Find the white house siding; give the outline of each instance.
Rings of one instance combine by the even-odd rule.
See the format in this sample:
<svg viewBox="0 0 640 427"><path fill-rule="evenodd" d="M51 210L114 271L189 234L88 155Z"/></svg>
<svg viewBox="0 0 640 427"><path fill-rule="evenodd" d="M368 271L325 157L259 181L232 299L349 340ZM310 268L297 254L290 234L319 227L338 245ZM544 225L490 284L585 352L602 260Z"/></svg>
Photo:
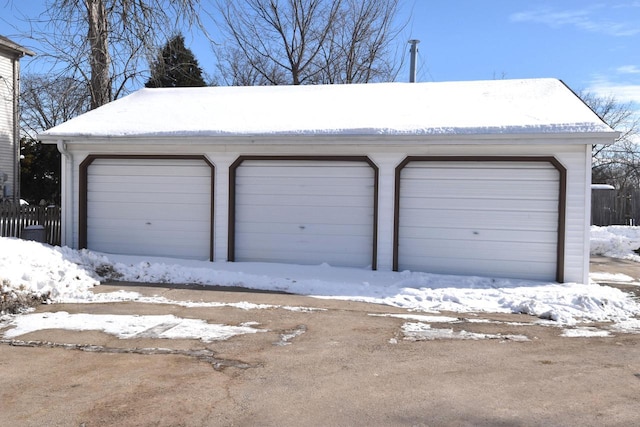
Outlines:
<svg viewBox="0 0 640 427"><path fill-rule="evenodd" d="M13 131L13 61L0 53L0 187L4 177L5 183L5 195L10 196L13 191L12 184L14 169L14 154ZM3 195L0 191L0 200Z"/></svg>
<svg viewBox="0 0 640 427"><path fill-rule="evenodd" d="M372 265L374 238L374 196L375 178L374 169L365 161L285 160L244 160L235 171L235 260L308 264L326 263L338 266L363 267Z"/></svg>
<svg viewBox="0 0 640 427"><path fill-rule="evenodd" d="M585 140L583 144L548 136L538 137L516 136L511 140L467 140L437 139L431 138L413 139L409 142L392 141L387 143L371 140L354 139L348 142L342 139L327 139L317 142L270 143L239 138L223 142L202 140L186 145L184 140L144 141L126 140L119 143L102 141L98 144L78 141L68 144L72 157L73 166L63 188L63 198L74 208L66 210L64 244L78 248L78 166L88 154L178 154L205 155L216 167L214 255L217 261L224 261L227 257L227 243L228 187L229 165L241 155L366 155L379 167L379 176L377 266L379 270L390 270L392 266L393 234L393 180L396 166L407 156L554 156L567 170L567 190L565 232L564 281L588 283L588 217L584 212L589 183L589 157L588 146L601 140Z"/></svg>
<svg viewBox="0 0 640 427"><path fill-rule="evenodd" d="M105 159L97 158L87 168L87 248L101 252L140 255L165 256L207 260L210 252L211 208L211 168L202 160L168 159Z"/></svg>
<svg viewBox="0 0 640 427"><path fill-rule="evenodd" d="M417 270L445 274L459 274L551 280L556 279L559 214L560 173L550 162L504 161L483 161L481 157L473 157L473 161L414 160L405 165L400 172L398 265L400 270Z"/></svg>

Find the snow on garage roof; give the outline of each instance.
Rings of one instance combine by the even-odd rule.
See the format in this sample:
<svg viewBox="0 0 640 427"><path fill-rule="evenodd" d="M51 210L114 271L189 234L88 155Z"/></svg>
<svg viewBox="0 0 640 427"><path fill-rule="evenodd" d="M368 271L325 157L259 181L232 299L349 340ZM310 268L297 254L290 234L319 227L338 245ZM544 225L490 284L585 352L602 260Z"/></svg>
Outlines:
<svg viewBox="0 0 640 427"><path fill-rule="evenodd" d="M348 85L221 87L143 89L48 130L39 136L45 140L79 137L233 136L306 135L427 135L614 132L562 82L556 79L524 79L480 81L421 83L379 83Z"/></svg>

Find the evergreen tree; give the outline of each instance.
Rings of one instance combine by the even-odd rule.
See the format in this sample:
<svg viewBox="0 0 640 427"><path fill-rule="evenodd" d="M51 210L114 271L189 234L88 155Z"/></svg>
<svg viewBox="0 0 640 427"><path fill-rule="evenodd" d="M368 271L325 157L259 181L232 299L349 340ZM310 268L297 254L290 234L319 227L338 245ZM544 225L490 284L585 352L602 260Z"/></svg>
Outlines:
<svg viewBox="0 0 640 427"><path fill-rule="evenodd" d="M42 199L48 204L60 204L60 186L61 166L60 153L55 145L43 144L31 138L21 138L21 157L20 166L21 198L26 200L31 204L39 204Z"/></svg>
<svg viewBox="0 0 640 427"><path fill-rule="evenodd" d="M145 86L149 88L160 87L198 87L207 86L202 76L202 69L199 67L198 62L191 50L185 47L183 35L176 35L169 40L161 50L157 59L151 66L151 75Z"/></svg>

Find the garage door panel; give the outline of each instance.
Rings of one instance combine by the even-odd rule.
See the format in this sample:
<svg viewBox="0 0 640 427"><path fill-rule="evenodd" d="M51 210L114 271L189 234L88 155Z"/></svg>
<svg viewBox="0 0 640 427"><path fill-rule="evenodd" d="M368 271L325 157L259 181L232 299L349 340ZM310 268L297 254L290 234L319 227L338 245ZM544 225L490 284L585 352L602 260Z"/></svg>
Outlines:
<svg viewBox="0 0 640 427"><path fill-rule="evenodd" d="M129 159L125 158L105 159L98 158L87 168L87 246L92 250L124 254L164 256L199 259L209 259L210 253L212 220L211 215L212 192L211 183L212 168L203 160L191 159Z"/></svg>
<svg viewBox="0 0 640 427"><path fill-rule="evenodd" d="M102 229L98 228L94 228L91 232L93 238L98 239L105 244L119 244L124 239L134 242L137 253L143 255L151 252L145 252L157 246L163 246L169 244L175 248L180 248L189 249L195 245L200 245L200 249L204 248L203 254L208 254L208 244L202 241L200 233L191 231L182 231L183 239L169 242L167 240L166 230L154 230L150 231L145 229L130 231L126 231L108 228ZM156 248L161 252L164 248Z"/></svg>
<svg viewBox="0 0 640 427"><path fill-rule="evenodd" d="M477 266L475 265L461 264L459 259L433 258L426 259L422 258L413 258L409 257L401 270L422 271L426 271L438 274L449 274L453 271L460 275L495 277L498 270L505 277L515 277L520 279L537 280L547 280L539 277L555 276L555 267L546 263L540 263L524 261L511 262L502 260L488 260Z"/></svg>
<svg viewBox="0 0 640 427"><path fill-rule="evenodd" d="M484 194L489 199L493 194L493 198L520 199L549 199L549 188L540 183L530 183L526 185L515 181L500 183L493 182L489 183L473 180L471 181L452 181L445 183L434 183L429 180L429 188L428 197L447 198L477 198ZM421 182L407 183L403 179L403 197L425 197L424 186L425 181ZM557 182L554 186L557 188Z"/></svg>
<svg viewBox="0 0 640 427"><path fill-rule="evenodd" d="M157 185L157 183L146 183L134 177L130 177L130 181L125 184L101 183L96 183L90 182L88 186L88 191L90 195L97 193L117 193L121 194L125 191L131 194L137 194L152 193L160 198L169 199L170 195L175 193L190 194L201 194L209 190L211 186L209 183L205 183L200 180L195 181L191 178L182 182L166 182L161 185Z"/></svg>
<svg viewBox="0 0 640 427"><path fill-rule="evenodd" d="M306 233L311 234L327 236L340 236L344 235L363 236L370 238L371 234L371 227L367 224L358 223L356 224L347 224L343 222L336 224L309 224L302 226L286 222L280 223L268 222L269 227L265 227L266 222L243 222L243 231L248 234L274 234L278 235Z"/></svg>
<svg viewBox="0 0 640 427"><path fill-rule="evenodd" d="M166 220L155 220L152 224L140 223L140 229L153 230L157 230L160 232L180 232L184 233L191 232L199 236L203 233L199 230L206 229L209 221L198 221L194 228L194 221L168 219ZM114 233L127 229L130 225L130 218L119 218L109 217L107 218L101 218L99 225L94 225L91 230L109 230ZM198 231L192 231L197 227ZM165 240L167 235L165 233Z"/></svg>
<svg viewBox="0 0 640 427"><path fill-rule="evenodd" d="M362 196L362 190L367 185L360 185L356 183L348 182L341 185L339 183L331 184L323 184L322 182L312 185L301 183L295 183L289 180L286 185L280 185L272 182L266 183L266 177L257 183L251 183L249 188L246 188L243 183L237 183L238 187L237 195L275 195L284 194L294 196L316 196L318 197L335 195L340 196ZM366 184L369 184L370 190L373 191L373 186L368 179Z"/></svg>
<svg viewBox="0 0 640 427"><path fill-rule="evenodd" d="M412 227L406 226L406 232L407 238L422 239L430 239L437 240L441 239L460 240L494 241L507 243L523 241L535 243L541 243L553 241L558 233L554 231L548 231L519 229L515 230L482 228L478 228L471 230L466 228L452 227L424 227L420 226Z"/></svg>
<svg viewBox="0 0 640 427"><path fill-rule="evenodd" d="M142 220L148 221L165 220L170 220L190 222L200 220L201 223L209 223L203 219L208 215L210 207L207 205L199 205L191 206L187 209L184 205L172 204L140 203L130 203L92 202L88 211L88 218L105 218L128 219L131 221Z"/></svg>
<svg viewBox="0 0 640 427"><path fill-rule="evenodd" d="M557 199L542 199L538 200L524 199L518 199L474 198L467 198L463 199L457 198L417 197L403 197L403 207L410 209L419 209L430 208L443 210L482 211L494 211L513 212L524 211L533 212L537 211L542 212L557 212L558 204ZM517 199L517 203L513 202Z"/></svg>
<svg viewBox="0 0 640 427"><path fill-rule="evenodd" d="M257 222L272 223L288 222L303 226L306 224L358 224L368 217L372 220L372 212L370 208L352 207L348 209L343 207L327 206L304 207L292 206L261 206L259 210L249 209L241 209L236 217L238 222Z"/></svg>
<svg viewBox="0 0 640 427"><path fill-rule="evenodd" d="M254 240L247 242L240 240L239 244L251 245L245 250L245 256L255 262L273 262L317 265L325 263L334 266L345 266L344 259L349 257L350 261L349 266L363 268L367 267L371 265L371 257L368 253L354 254L343 246L334 246L335 249L329 250L318 249L317 243L304 244L299 242L289 242L275 241L271 246L269 241L261 242L257 242ZM346 246L352 246L353 242L349 240L345 240ZM371 244L367 241L363 241L362 244Z"/></svg>
<svg viewBox="0 0 640 427"><path fill-rule="evenodd" d="M452 228L456 227L471 230L475 228L506 229L515 230L523 229L548 230L551 222L557 222L557 212L526 212L518 211L514 212L492 211L474 211L444 210L434 209L429 212L428 221L432 224L436 223L439 227ZM403 222L403 226L417 226L425 223L424 209L407 209L402 211L404 217Z"/></svg>
<svg viewBox="0 0 640 427"><path fill-rule="evenodd" d="M518 270L526 271L531 279L554 280L556 272L559 198L560 184L558 170L548 162L491 162L412 161L401 172L400 179L398 261L398 269L414 269L453 274L487 274L498 277L523 277Z"/></svg>
<svg viewBox="0 0 640 427"><path fill-rule="evenodd" d="M371 238L368 236L347 236L343 235L339 236L333 235L317 236L313 236L302 234L283 234L276 236L272 234L257 234L239 233L237 236L237 243L241 245L250 245L253 250L270 252L275 251L282 251L293 252L297 251L329 254L348 253L348 249L344 249L356 242L362 245L371 245ZM365 253L363 259L367 262L372 261ZM326 262L326 260L319 260L319 262Z"/></svg>
<svg viewBox="0 0 640 427"><path fill-rule="evenodd" d="M501 161L493 160L481 160L477 161L471 160L462 160L458 161L454 160L441 161L437 160L421 160L413 161L406 165L404 169L408 170L421 169L425 163L429 163L429 168L433 170L444 169L457 169L465 171L473 170L473 174L480 170L487 169L492 171L497 169L502 170L510 170L519 171L527 169L542 169L547 170L555 168L549 162L529 161L523 160L510 162L502 160Z"/></svg>
<svg viewBox="0 0 640 427"><path fill-rule="evenodd" d="M157 158L144 157L140 159L119 157L112 158L100 158L98 162L94 162L90 167L95 168L91 173L92 175L97 174L110 175L109 168L115 167L119 170L128 171L135 175L139 171L145 169L149 170L160 175L170 174L174 171L187 171L186 174L199 174L203 176L207 176L206 169L193 170L194 167L199 168L204 165L201 159L187 159L185 158L179 159L180 164L176 162L176 158L161 159ZM185 172L180 172L176 174L183 177ZM151 159L153 164L149 163Z"/></svg>
<svg viewBox="0 0 640 427"><path fill-rule="evenodd" d="M494 259L509 261L520 261L553 262L555 258L555 245L550 243L510 242L488 241L468 240L432 239L427 246L423 240L419 239L406 238L404 243L408 252L420 253L423 257L463 258L468 261L473 260L484 261Z"/></svg>
<svg viewBox="0 0 640 427"><path fill-rule="evenodd" d="M239 178L250 177L248 178L263 177L267 177L281 181L293 178L307 180L311 180L331 176L337 178L352 178L357 180L362 179L362 174L367 173L370 168L366 163L360 162L346 162L342 165L328 166L330 165L319 165L310 161L306 166L294 166L284 163L278 164L272 161L267 165L260 161L244 161L242 171L236 176Z"/></svg>
<svg viewBox="0 0 640 427"><path fill-rule="evenodd" d="M325 262L335 265L364 267L371 265L373 250L375 172L366 162L323 160L314 161L302 160L246 160L235 170L235 259L239 261L260 261L317 264Z"/></svg>
<svg viewBox="0 0 640 427"><path fill-rule="evenodd" d="M317 206L319 201L318 196L305 194L294 197L278 194L273 195L255 194L251 199L251 206L268 206L272 205L285 206L305 206L303 207ZM369 196L363 195L335 195L325 196L327 204L331 203L335 206L346 207L357 207L365 205L369 202Z"/></svg>
<svg viewBox="0 0 640 427"><path fill-rule="evenodd" d="M143 204L148 203L172 203L185 205L186 204L208 206L207 200L195 200L192 193L181 192L173 193L153 193L149 192L143 193L127 193L112 191L110 192L104 192L97 198L90 193L88 197L88 202L113 203L139 203ZM157 195L161 194L161 198Z"/></svg>
<svg viewBox="0 0 640 427"><path fill-rule="evenodd" d="M183 182L188 179L209 176L203 168L197 166L193 166L178 168L162 167L164 168L152 167L119 168L115 166L109 166L109 167L98 165L95 170L91 171L93 181L99 183L109 182L110 183L127 183L129 177L136 177L143 182L152 183L157 183L158 180L166 182L176 181ZM114 167L118 169L118 175L112 175Z"/></svg>
<svg viewBox="0 0 640 427"><path fill-rule="evenodd" d="M451 167L431 167L427 169L417 166L407 166L403 171L404 177L409 181L416 179L420 180L427 179L437 182L442 181L468 181L472 180L493 181L531 181L529 180L555 182L557 178L557 171L552 167L544 165L536 165L529 168L504 168L494 163L484 168L475 168L470 172L471 164L464 167L455 168Z"/></svg>

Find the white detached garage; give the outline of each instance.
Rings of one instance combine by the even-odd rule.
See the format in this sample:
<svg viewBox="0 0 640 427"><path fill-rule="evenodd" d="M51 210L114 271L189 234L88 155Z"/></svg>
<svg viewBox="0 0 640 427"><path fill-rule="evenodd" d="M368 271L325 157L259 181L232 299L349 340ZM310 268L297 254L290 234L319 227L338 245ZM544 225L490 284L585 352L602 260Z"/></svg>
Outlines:
<svg viewBox="0 0 640 427"><path fill-rule="evenodd" d="M611 142L617 135L558 79L535 79L467 82L271 87L226 87L170 89L144 89L40 134L42 141L56 143L63 154L63 242L67 245L114 253L152 255L224 261L319 264L388 270L415 270L438 273L582 282L588 281L590 178L591 145Z"/></svg>

